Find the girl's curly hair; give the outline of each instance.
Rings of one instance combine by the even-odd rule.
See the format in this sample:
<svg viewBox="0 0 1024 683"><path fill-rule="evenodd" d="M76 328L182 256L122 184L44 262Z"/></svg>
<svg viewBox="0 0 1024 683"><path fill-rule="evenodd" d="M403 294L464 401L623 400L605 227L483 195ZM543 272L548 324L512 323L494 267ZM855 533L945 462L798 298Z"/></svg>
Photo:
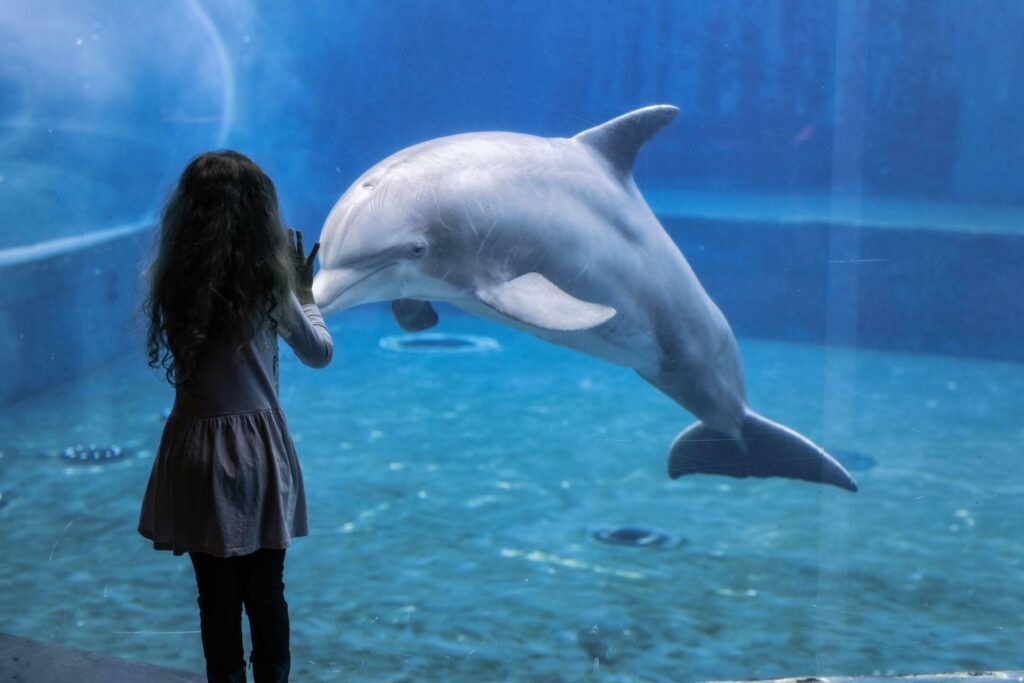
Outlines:
<svg viewBox="0 0 1024 683"><path fill-rule="evenodd" d="M225 150L203 153L189 162L163 211L159 231L159 251L149 269L149 294L143 306L148 320L147 351L151 368L164 368L167 381L177 388L187 384L195 375L206 350L213 343L233 343L240 348L251 341L260 326L293 292L295 275L292 256L279 213L277 197L273 182L254 162L238 152Z"/></svg>

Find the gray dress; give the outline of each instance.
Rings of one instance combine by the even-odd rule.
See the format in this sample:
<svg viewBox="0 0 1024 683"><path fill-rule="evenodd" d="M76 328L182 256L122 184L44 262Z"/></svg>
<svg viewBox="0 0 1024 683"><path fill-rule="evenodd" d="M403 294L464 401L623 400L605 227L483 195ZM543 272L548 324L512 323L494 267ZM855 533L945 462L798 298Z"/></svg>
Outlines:
<svg viewBox="0 0 1024 683"><path fill-rule="evenodd" d="M301 468L278 400L278 334L290 345L300 360L310 367L325 367L333 356L333 342L318 308L312 304L302 305L293 297L276 317L276 330L267 322L240 352L234 344L219 345L206 356L193 383L177 390L174 405L166 423L142 504L138 530L160 550L172 550L176 555L197 550L220 557L245 555L262 548L279 549L287 547L292 539L309 533Z"/></svg>

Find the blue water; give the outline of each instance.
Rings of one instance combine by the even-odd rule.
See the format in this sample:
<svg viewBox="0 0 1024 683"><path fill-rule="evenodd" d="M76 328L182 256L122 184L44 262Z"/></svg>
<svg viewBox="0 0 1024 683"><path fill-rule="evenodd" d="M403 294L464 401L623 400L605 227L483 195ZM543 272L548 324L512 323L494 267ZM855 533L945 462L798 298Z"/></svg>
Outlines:
<svg viewBox="0 0 1024 683"><path fill-rule="evenodd" d="M485 340L473 350L427 337L401 352L381 340L402 334L383 307L353 310L332 318L338 354L331 368L316 373L284 358L282 397L306 477L312 533L289 551L287 574L295 681L682 681L783 676L1023 668L1024 485L1021 481L1024 289L1024 88L1024 4L1013 0L895 0L840 3L754 0L360 0L303 2L173 0L163 3L0 3L0 447L0 631L195 671L203 670L193 578L188 560L154 552L135 532L136 515L171 393L145 366L132 302L137 302L147 233L180 168L197 152L226 145L251 155L275 179L288 223L314 235L339 195L362 171L401 148L438 136L484 129L564 137L643 105L675 103L681 114L639 153L635 173L640 187L740 336L750 402L755 409L816 439L848 464L862 488L857 495L797 482L665 477L668 446L691 417L632 373L442 308L441 332ZM645 548L603 543L594 534L615 529L646 529L669 540ZM104 463L66 460L66 448Z"/></svg>
<svg viewBox="0 0 1024 683"><path fill-rule="evenodd" d="M318 373L285 358L281 393L306 478L312 532L289 550L287 579L296 680L557 680L666 681L835 673L862 674L1020 667L1022 585L1014 578L1024 566L1024 488L1017 477L1024 370L1018 365L741 340L752 406L839 451L871 455L856 472L860 494L790 481L746 481L702 476L671 482L665 475L667 446L690 418L632 373L443 309L441 332L489 337L500 347L476 353L402 353L380 348L379 339L401 333L383 308L356 309L331 319L338 346L335 364ZM186 669L203 670L189 561L152 551L133 527L170 393L135 357L103 369L73 385L13 407L0 430L0 481L4 482L0 543L10 550L0 568L5 603L0 630ZM104 466L68 466L52 454L81 442L121 445L132 457ZM596 542L593 531L626 525L660 531L676 541L663 547L629 548Z"/></svg>

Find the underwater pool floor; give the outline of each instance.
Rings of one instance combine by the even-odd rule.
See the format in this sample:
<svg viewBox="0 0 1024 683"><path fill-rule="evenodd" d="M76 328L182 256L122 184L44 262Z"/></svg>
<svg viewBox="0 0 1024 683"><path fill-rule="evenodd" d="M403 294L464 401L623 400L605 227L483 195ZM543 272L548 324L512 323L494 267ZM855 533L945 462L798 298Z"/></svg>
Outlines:
<svg viewBox="0 0 1024 683"><path fill-rule="evenodd" d="M370 308L328 319L336 334L336 361L324 371L308 370L285 353L282 359L282 400L304 470L312 533L289 549L286 574L295 680L400 681L677 681L1022 669L1024 570L1024 365L741 340L750 401L755 410L808 434L848 462L862 490L857 494L798 482L692 477L670 482L665 474L667 449L691 417L632 373L472 318L443 315L439 331L495 339L499 347L474 353L402 353L380 347L379 339L401 333L383 309ZM203 670L194 582L188 559L154 551L135 531L139 505L171 393L145 365L140 352L76 383L5 409L0 428L1 632L191 671ZM594 533L619 527L663 533L672 541L637 547L599 542ZM101 464L69 462L59 456L67 447L120 446L122 454Z"/></svg>

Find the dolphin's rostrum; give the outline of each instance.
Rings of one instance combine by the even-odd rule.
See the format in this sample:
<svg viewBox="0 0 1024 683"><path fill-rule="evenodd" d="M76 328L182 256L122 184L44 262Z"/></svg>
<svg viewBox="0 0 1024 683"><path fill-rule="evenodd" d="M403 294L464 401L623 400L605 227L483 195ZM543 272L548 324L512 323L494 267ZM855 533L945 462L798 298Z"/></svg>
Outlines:
<svg viewBox="0 0 1024 683"><path fill-rule="evenodd" d="M391 300L397 322L408 331L425 330L438 322L430 301L444 301L476 315L520 329L551 342L628 367L700 419L676 437L669 456L669 475L704 473L743 477L785 477L829 484L856 491L853 477L833 458L807 438L748 409L738 349L731 328L640 194L632 175L633 160L644 143L677 115L677 107L661 105L636 110L569 138L546 138L506 132L467 133L428 141L400 151L370 169L349 188L330 213L322 232L321 269L314 283L314 296L326 313L369 302Z"/></svg>

